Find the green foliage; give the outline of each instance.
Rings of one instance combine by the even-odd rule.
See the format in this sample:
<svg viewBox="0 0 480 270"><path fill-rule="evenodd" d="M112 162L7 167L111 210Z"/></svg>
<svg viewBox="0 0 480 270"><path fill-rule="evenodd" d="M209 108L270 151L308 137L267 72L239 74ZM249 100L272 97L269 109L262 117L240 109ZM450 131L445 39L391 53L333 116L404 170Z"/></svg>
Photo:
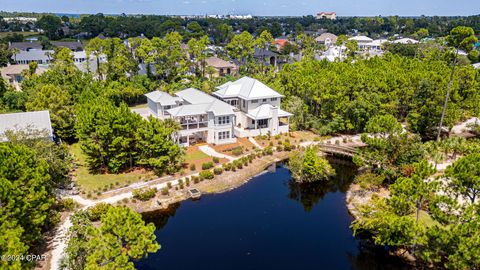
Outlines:
<svg viewBox="0 0 480 270"><path fill-rule="evenodd" d="M289 163L289 168L292 173L293 178L299 182L312 182L326 179L331 176L335 174L335 171L326 159L323 158L318 155L318 150L313 147L307 147L304 152L299 151L295 151L290 154Z"/></svg>
<svg viewBox="0 0 480 270"><path fill-rule="evenodd" d="M245 31L240 34L233 37L231 41L226 47L228 54L231 58L235 59L241 63L241 67L249 62L253 58L254 50L254 41L252 36L249 32Z"/></svg>
<svg viewBox="0 0 480 270"><path fill-rule="evenodd" d="M360 174L355 177L355 183L359 184L362 189L365 189L374 190L381 186L385 180L385 176L376 174L371 172L367 172L367 173Z"/></svg>
<svg viewBox="0 0 480 270"><path fill-rule="evenodd" d="M471 204L474 204L480 194L480 153L474 153L461 158L452 165L447 168L446 172L446 176L451 179L450 187L455 194L469 198Z"/></svg>
<svg viewBox="0 0 480 270"><path fill-rule="evenodd" d="M55 15L44 15L37 21L36 25L40 28L44 30L46 34L49 39L57 39L59 36L59 31L62 25L61 19L57 16Z"/></svg>
<svg viewBox="0 0 480 270"><path fill-rule="evenodd" d="M215 177L214 173L210 170L204 170L199 173L199 176L204 179L208 179L210 180L214 178Z"/></svg>
<svg viewBox="0 0 480 270"><path fill-rule="evenodd" d="M202 166L202 170L207 170L211 168L213 168L214 165L213 162L205 162L207 163L203 163Z"/></svg>
<svg viewBox="0 0 480 270"><path fill-rule="evenodd" d="M215 175L219 175L223 173L223 169L218 167L216 169L215 167L213 171Z"/></svg>
<svg viewBox="0 0 480 270"><path fill-rule="evenodd" d="M156 188L148 188L146 189L137 189L132 192L134 198L143 201L147 201L156 196L157 190Z"/></svg>
<svg viewBox="0 0 480 270"><path fill-rule="evenodd" d="M8 142L0 144L0 227L2 231L0 238L0 255L26 255L41 239L43 234L49 229L53 227L54 217L53 207L55 200L55 195L50 176L48 173L48 163L43 159L37 157L35 151L24 145L13 144ZM30 262L24 261L20 261L0 260L0 267L7 269L25 269Z"/></svg>
<svg viewBox="0 0 480 270"><path fill-rule="evenodd" d="M232 155L237 156L239 156L243 154L244 150L243 151L243 146L241 146L234 148L232 151Z"/></svg>
<svg viewBox="0 0 480 270"><path fill-rule="evenodd" d="M141 215L126 207L110 207L106 213L101 216L99 226L93 226L86 214L82 211L76 213L72 218L72 226L69 232L69 238L64 265L72 270L81 269L135 269L132 260L138 260L145 257L150 253L156 252L160 247L156 240L154 232L156 227L152 224L146 224L142 219Z"/></svg>
<svg viewBox="0 0 480 270"><path fill-rule="evenodd" d="M26 104L26 109L30 111L49 110L53 129L58 137L65 140L70 141L74 140L75 134L74 128L75 122L74 108L69 93L54 85L49 84L44 86L36 92L29 96L29 100Z"/></svg>

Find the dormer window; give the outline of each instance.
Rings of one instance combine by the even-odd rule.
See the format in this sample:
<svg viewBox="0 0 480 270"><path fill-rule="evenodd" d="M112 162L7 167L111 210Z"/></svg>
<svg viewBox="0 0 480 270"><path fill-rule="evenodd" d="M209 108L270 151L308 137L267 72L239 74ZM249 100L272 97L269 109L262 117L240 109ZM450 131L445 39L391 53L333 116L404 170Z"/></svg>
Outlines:
<svg viewBox="0 0 480 270"><path fill-rule="evenodd" d="M254 103L258 103L258 100L253 100L250 102Z"/></svg>
<svg viewBox="0 0 480 270"><path fill-rule="evenodd" d="M271 101L277 101L277 100L276 96L275 98L271 98Z"/></svg>

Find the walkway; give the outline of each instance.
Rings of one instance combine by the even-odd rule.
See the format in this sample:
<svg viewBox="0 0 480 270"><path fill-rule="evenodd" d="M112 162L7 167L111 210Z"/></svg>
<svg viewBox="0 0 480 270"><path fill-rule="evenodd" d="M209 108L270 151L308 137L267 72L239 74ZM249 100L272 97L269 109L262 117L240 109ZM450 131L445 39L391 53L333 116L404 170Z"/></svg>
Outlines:
<svg viewBox="0 0 480 270"><path fill-rule="evenodd" d="M258 144L256 140L252 137L248 137L248 140L256 147L260 149L265 149L260 145Z"/></svg>
<svg viewBox="0 0 480 270"><path fill-rule="evenodd" d="M199 149L206 154L213 157L229 159L227 160L232 161L237 159L231 156L219 153L209 146L207 145L201 145L203 146L198 146Z"/></svg>

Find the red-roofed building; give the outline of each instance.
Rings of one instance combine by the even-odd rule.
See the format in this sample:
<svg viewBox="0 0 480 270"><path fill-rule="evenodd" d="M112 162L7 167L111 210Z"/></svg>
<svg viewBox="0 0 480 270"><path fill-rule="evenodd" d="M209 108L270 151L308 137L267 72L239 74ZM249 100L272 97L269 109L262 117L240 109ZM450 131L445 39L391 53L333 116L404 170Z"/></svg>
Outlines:
<svg viewBox="0 0 480 270"><path fill-rule="evenodd" d="M286 39L275 39L274 44L274 45L277 49L278 50L283 50L284 46L290 42Z"/></svg>

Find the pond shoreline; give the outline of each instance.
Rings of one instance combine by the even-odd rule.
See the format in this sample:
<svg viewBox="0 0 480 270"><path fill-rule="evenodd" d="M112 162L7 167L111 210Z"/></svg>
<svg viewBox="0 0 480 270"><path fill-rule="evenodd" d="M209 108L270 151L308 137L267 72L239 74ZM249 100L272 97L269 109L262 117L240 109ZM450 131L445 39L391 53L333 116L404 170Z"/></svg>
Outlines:
<svg viewBox="0 0 480 270"><path fill-rule="evenodd" d="M277 163L286 161L289 156L289 152L281 151L283 152L275 152L271 155L264 156L253 160L249 165L241 169L237 169L236 171L225 171L220 175L216 175L213 180L205 180L197 184L194 184L182 190L173 190L171 195L165 198L156 197L146 202L131 202L126 205L130 207L137 212L142 214L151 212L155 212L163 209L167 209L172 205L191 198L187 195L187 190L191 188L196 188L203 194L217 194L230 191L242 186L257 176L267 171L269 167Z"/></svg>

